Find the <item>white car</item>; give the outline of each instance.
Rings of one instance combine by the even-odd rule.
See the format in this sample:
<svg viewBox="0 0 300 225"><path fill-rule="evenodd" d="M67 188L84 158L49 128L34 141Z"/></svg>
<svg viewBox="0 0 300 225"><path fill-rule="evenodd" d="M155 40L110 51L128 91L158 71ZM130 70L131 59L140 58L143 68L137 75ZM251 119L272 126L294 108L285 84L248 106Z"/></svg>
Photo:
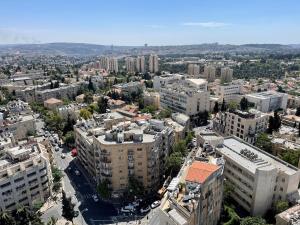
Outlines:
<svg viewBox="0 0 300 225"><path fill-rule="evenodd" d="M134 205L130 204L128 205L127 205L123 207L124 209L132 211L132 212L136 210L135 209Z"/></svg>
<svg viewBox="0 0 300 225"><path fill-rule="evenodd" d="M148 206L144 208L141 208L140 211L142 213L147 213L152 209L150 208L152 207Z"/></svg>
<svg viewBox="0 0 300 225"><path fill-rule="evenodd" d="M63 154L61 156L62 159L66 158L66 156L67 155Z"/></svg>
<svg viewBox="0 0 300 225"><path fill-rule="evenodd" d="M94 201L94 202L98 202L99 200L96 194L92 195L92 197Z"/></svg>
<svg viewBox="0 0 300 225"><path fill-rule="evenodd" d="M75 170L75 173L78 177L80 174L81 173L77 170Z"/></svg>
<svg viewBox="0 0 300 225"><path fill-rule="evenodd" d="M159 206L161 202L158 200L156 201L151 204L151 208L153 209Z"/></svg>
<svg viewBox="0 0 300 225"><path fill-rule="evenodd" d="M126 209L123 207L121 209L121 212L126 213L130 213L131 211L132 210Z"/></svg>

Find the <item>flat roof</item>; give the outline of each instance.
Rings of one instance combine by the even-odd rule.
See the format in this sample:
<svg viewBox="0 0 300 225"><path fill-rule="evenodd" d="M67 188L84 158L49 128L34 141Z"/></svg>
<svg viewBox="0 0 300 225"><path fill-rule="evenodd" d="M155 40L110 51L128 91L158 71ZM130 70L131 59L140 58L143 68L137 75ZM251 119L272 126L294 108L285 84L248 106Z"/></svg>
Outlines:
<svg viewBox="0 0 300 225"><path fill-rule="evenodd" d="M223 155L229 158L235 162L241 165L250 172L254 174L256 169L265 170L270 170L277 169L285 172L290 175L294 174L298 172L298 168L295 167L272 155L256 147L255 147L248 143L236 137L228 137L224 139L223 146L216 149ZM245 149L257 155L257 157L255 160L251 160L241 153L241 150L243 150Z"/></svg>

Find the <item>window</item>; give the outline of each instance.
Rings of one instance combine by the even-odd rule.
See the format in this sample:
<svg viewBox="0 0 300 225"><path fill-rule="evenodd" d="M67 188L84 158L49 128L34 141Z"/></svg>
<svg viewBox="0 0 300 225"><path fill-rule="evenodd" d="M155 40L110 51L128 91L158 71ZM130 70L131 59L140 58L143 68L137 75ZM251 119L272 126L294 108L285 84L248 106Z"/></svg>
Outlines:
<svg viewBox="0 0 300 225"><path fill-rule="evenodd" d="M140 162L137 164L141 166L142 164L142 162Z"/></svg>
<svg viewBox="0 0 300 225"><path fill-rule="evenodd" d="M283 192L283 188L281 187L280 186L280 191Z"/></svg>
<svg viewBox="0 0 300 225"><path fill-rule="evenodd" d="M282 182L284 183L285 182L285 178L282 178Z"/></svg>
<svg viewBox="0 0 300 225"><path fill-rule="evenodd" d="M24 177L21 177L14 180L15 184L16 183L21 181L24 180Z"/></svg>

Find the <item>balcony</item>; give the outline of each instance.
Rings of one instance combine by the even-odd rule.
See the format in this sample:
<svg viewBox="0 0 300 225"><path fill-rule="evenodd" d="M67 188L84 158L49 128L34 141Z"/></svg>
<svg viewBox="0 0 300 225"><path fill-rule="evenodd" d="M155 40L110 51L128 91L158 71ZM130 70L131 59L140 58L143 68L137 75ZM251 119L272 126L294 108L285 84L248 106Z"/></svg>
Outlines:
<svg viewBox="0 0 300 225"><path fill-rule="evenodd" d="M128 169L133 169L134 167L134 163L133 162L129 162L128 165Z"/></svg>
<svg viewBox="0 0 300 225"><path fill-rule="evenodd" d="M100 160L100 162L104 163L109 164L111 163L111 159L106 157L101 157Z"/></svg>
<svg viewBox="0 0 300 225"><path fill-rule="evenodd" d="M106 172L102 171L101 174L101 176L109 178L110 177L112 177L112 173L110 172L108 172L104 171Z"/></svg>

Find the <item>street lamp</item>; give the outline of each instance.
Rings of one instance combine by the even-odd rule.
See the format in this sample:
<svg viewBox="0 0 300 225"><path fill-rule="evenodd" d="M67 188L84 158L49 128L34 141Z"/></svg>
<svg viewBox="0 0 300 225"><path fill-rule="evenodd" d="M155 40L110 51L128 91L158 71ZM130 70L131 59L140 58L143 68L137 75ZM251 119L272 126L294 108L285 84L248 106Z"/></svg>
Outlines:
<svg viewBox="0 0 300 225"><path fill-rule="evenodd" d="M84 209L80 211L81 217L81 224L83 225L83 214L82 216L83 213L88 211L88 208L84 208Z"/></svg>

